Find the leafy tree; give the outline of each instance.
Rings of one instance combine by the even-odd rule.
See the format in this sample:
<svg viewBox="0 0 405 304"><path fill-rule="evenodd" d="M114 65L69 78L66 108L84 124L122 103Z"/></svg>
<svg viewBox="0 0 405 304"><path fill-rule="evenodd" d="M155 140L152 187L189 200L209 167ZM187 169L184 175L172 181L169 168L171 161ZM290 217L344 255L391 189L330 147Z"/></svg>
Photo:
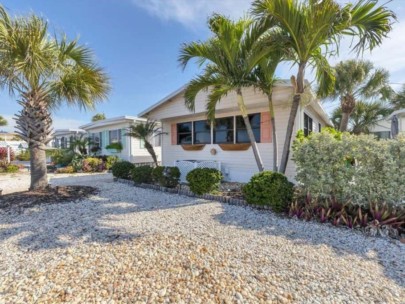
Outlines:
<svg viewBox="0 0 405 304"><path fill-rule="evenodd" d="M48 34L48 22L42 18L32 15L25 17L10 17L3 7L0 7L0 83L3 88L8 89L11 95L17 95L22 109L16 116L17 132L29 145L31 160L31 190L44 189L48 184L45 148L47 143L52 140L52 121L50 111L65 103L78 106L83 109L94 108L96 102L105 99L109 90L109 80L103 70L95 63L91 51L87 48L78 44L77 40L69 41L65 35L57 36Z"/></svg>
<svg viewBox="0 0 405 304"><path fill-rule="evenodd" d="M98 113L94 115L91 120L93 122L103 120L107 119L106 118L106 117L104 113Z"/></svg>
<svg viewBox="0 0 405 304"><path fill-rule="evenodd" d="M136 138L144 142L144 145L148 152L151 156L155 165L158 166L157 156L153 146L150 141L152 137L159 136L162 134L161 130L156 121L151 121L149 120L144 123L140 123L130 126L128 133L125 135Z"/></svg>
<svg viewBox="0 0 405 304"><path fill-rule="evenodd" d="M351 133L358 134L363 133L368 134L371 128L378 124L378 121L392 112L392 110L383 103L379 101L367 102L359 101L355 103L355 107L350 116L348 123L348 127L347 131L350 131ZM331 119L336 129L339 129L340 127L343 114L342 108L340 106L334 110L331 116Z"/></svg>
<svg viewBox="0 0 405 304"><path fill-rule="evenodd" d="M8 123L6 119L1 116L0 117L0 126L6 126Z"/></svg>
<svg viewBox="0 0 405 304"><path fill-rule="evenodd" d="M284 143L283 153L280 165L280 172L285 173L288 160L294 124L303 93L305 89L304 81L306 68L311 65L315 70L320 91L327 95L333 90L334 82L334 73L327 59L333 49L339 46L340 39L344 36L350 36L358 38L352 49L359 52L367 49L371 50L380 45L383 39L391 29L391 22L395 17L394 13L383 6L378 6L377 1L369 0L359 0L355 3L341 6L335 0L325 0L321 1L315 0L304 1L298 0L254 0L252 11L259 20L267 20L270 27L279 29L285 33L285 39L280 39L279 44L290 49L294 56L290 59L299 67L296 77L291 77L294 88L294 95Z"/></svg>
<svg viewBox="0 0 405 304"><path fill-rule="evenodd" d="M195 110L195 102L197 94L203 90L209 90L206 106L208 119L214 120L216 108L221 99L231 92L235 92L237 96L237 104L243 118L259 171L263 171L263 165L254 135L252 130L242 92L242 88L253 86L255 79L252 75L252 71L262 59L266 56L269 51L265 44L259 38L264 35L267 27L264 23L256 23L249 19L241 19L237 21L232 21L225 17L220 15L213 15L209 20L209 27L213 35L211 38L203 42L200 41L182 45L179 61L181 65L185 68L191 59L196 59L200 66L205 64L203 73L191 80L184 94L186 106L191 110Z"/></svg>
<svg viewBox="0 0 405 304"><path fill-rule="evenodd" d="M356 108L357 99L368 100L368 99L377 100L386 100L393 96L393 91L389 84L389 72L384 69L375 69L371 61L353 60L348 60L339 63L335 68L335 77L336 79L333 91L329 97L332 99L340 98L340 108L342 112L339 130L342 131L347 131L351 114L356 110L360 110L363 115L366 108L368 114L377 109L378 103L372 103L370 107L366 107L364 101L361 106ZM359 119L358 115L355 119Z"/></svg>
<svg viewBox="0 0 405 304"><path fill-rule="evenodd" d="M394 111L396 110L405 109L405 85L403 85L400 91L394 95L394 96L391 101L391 104Z"/></svg>

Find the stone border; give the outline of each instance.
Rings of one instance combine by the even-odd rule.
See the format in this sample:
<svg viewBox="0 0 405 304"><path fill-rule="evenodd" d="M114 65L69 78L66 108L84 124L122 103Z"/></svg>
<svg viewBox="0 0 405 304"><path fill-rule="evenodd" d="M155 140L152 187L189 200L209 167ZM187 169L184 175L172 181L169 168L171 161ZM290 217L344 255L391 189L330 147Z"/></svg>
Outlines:
<svg viewBox="0 0 405 304"><path fill-rule="evenodd" d="M231 205L244 206L250 207L261 210L271 210L270 206L254 205L248 204L245 200L241 199L237 199L233 198L210 194L198 195L188 190L182 190L180 185L180 188L169 188L151 184L137 184L131 180L127 180L118 178L114 178L114 181L117 182L129 185L140 188L147 189L155 190L163 192L176 194L195 198L199 198L212 201L217 201L222 203L226 203Z"/></svg>

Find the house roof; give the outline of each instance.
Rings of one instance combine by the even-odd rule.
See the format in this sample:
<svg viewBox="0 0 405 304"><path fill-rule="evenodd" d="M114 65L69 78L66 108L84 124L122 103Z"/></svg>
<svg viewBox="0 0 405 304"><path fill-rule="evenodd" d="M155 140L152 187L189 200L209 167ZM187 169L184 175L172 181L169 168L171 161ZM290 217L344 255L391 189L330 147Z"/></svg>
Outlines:
<svg viewBox="0 0 405 304"><path fill-rule="evenodd" d="M385 119L390 120L391 120L394 115L401 116L405 116L405 109L399 109L401 110L397 110L393 112Z"/></svg>
<svg viewBox="0 0 405 304"><path fill-rule="evenodd" d="M55 129L54 131L54 135L61 135L75 133L85 133L85 130L79 129L74 129L68 128L70 129Z"/></svg>
<svg viewBox="0 0 405 304"><path fill-rule="evenodd" d="M173 98L184 92L188 84L185 84L178 89L173 92L162 99L145 110L139 113L138 116L141 117L145 117L151 112L159 107L164 104L172 101ZM325 110L323 108L319 100L316 99L310 104L319 115L331 126L333 126L333 124ZM290 87L291 85L291 81L286 79L282 79L284 80L279 80L276 82L276 86L281 87ZM305 84L309 84L308 80Z"/></svg>
<svg viewBox="0 0 405 304"><path fill-rule="evenodd" d="M96 128L112 125L119 123L128 122L142 121L146 121L146 119L144 118L133 116L120 116L118 117L110 118L89 123L82 126L80 126L80 128L86 131Z"/></svg>

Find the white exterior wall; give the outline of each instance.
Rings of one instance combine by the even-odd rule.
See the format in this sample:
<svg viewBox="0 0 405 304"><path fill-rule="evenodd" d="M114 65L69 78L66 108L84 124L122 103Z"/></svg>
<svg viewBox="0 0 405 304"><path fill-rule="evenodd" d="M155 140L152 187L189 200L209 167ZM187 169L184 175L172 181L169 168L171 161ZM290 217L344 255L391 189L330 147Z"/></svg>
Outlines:
<svg viewBox="0 0 405 304"><path fill-rule="evenodd" d="M140 140L124 135L127 131L131 123L123 123L111 124L107 126L102 126L86 130L89 134L102 132L102 142L101 146L102 150L98 154L107 155L115 155L122 159L135 163L152 162L152 158L148 152L145 148L141 148ZM123 150L118 153L112 152L105 148L109 143L109 130L116 130L121 128L121 142L123 146ZM156 153L160 162L161 159L161 147L154 147Z"/></svg>
<svg viewBox="0 0 405 304"><path fill-rule="evenodd" d="M149 113L149 118L156 120L161 120L164 134L162 141L162 164L166 166L173 166L176 160L214 160L221 163L221 169L226 179L231 181L246 182L258 171L251 146L247 151L223 151L218 144L206 144L202 150L198 151L187 151L183 149L181 145L171 145L171 125L176 123L201 120L206 119L205 108L205 102L207 93L203 92L196 97L196 109L195 113L191 113L184 105L184 99L181 93L167 102L163 104ZM278 150L279 164L281 159L287 124L290 112L291 102L286 102L286 100L292 100L292 88L287 86L275 88L273 96L275 107L275 115L278 144ZM249 113L269 112L267 97L260 93L252 89L245 89L243 92L246 105ZM231 116L240 114L236 104L236 94L230 94L218 104L216 118ZM273 162L273 142L269 143L258 143L258 147L266 170L272 170ZM318 130L319 121L323 127L327 124L310 105L304 111L313 119L314 127L314 131ZM298 130L303 128L303 116L304 110L300 107L298 111L294 127L293 138ZM287 166L286 175L290 180L294 181L295 177L295 164L291 161L292 153L290 151L290 159ZM211 149L216 149L216 155L210 154Z"/></svg>

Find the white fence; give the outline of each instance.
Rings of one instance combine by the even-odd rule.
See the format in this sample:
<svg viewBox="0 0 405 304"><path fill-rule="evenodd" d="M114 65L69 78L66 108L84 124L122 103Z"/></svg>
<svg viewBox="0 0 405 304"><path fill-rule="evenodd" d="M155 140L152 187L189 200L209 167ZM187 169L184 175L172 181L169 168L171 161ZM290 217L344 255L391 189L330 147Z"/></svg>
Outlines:
<svg viewBox="0 0 405 304"><path fill-rule="evenodd" d="M221 163L217 161L207 160L176 160L174 166L175 166L179 168L181 174L180 181L182 182L186 182L186 177L188 173L194 169L199 168L212 168L221 171Z"/></svg>

